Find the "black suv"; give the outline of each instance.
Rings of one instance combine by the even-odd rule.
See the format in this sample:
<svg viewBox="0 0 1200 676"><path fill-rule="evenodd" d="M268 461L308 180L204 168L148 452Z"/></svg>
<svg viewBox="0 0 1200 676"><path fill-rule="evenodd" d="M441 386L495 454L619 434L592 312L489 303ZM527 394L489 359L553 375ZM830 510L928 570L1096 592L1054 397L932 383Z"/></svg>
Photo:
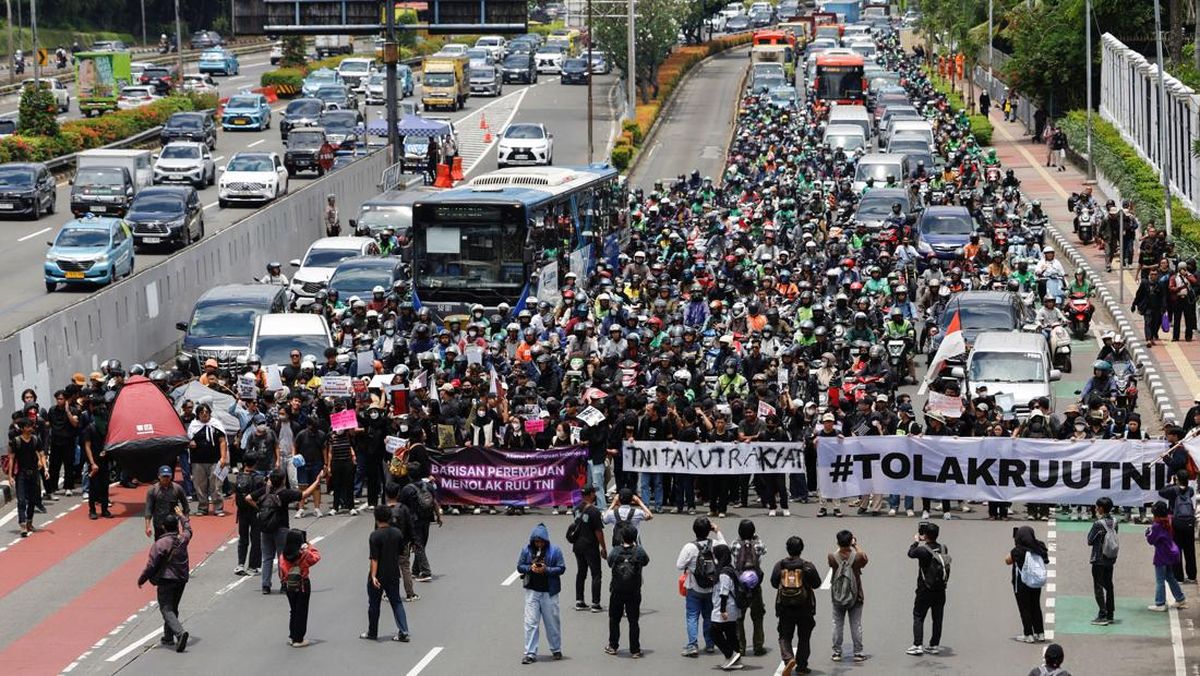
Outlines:
<svg viewBox="0 0 1200 676"><path fill-rule="evenodd" d="M279 125L282 140L286 140L289 133L293 128L318 125L322 114L325 109L325 104L321 99L313 98L300 98L290 102L282 114L282 119Z"/></svg>
<svg viewBox="0 0 1200 676"><path fill-rule="evenodd" d="M135 249L156 245L166 245L185 246L203 237L204 233L203 211L196 188L189 186L155 186L142 189L134 198L124 219L132 227Z"/></svg>
<svg viewBox="0 0 1200 676"><path fill-rule="evenodd" d="M180 140L205 143L210 150L215 149L217 133L215 121L209 112L178 112L171 115L168 121L164 124L160 133L160 142L164 146L173 141Z"/></svg>
<svg viewBox="0 0 1200 676"><path fill-rule="evenodd" d="M179 80L179 72L176 65L155 65L142 71L140 79L141 85L153 85L157 94L163 96L171 94Z"/></svg>
<svg viewBox="0 0 1200 676"><path fill-rule="evenodd" d="M56 205L56 183L53 176L43 163L0 163L0 215L25 215L35 220L40 218L43 213L53 213Z"/></svg>
<svg viewBox="0 0 1200 676"><path fill-rule="evenodd" d="M533 51L510 53L503 61L502 66L503 83L518 82L528 84L537 83L537 72Z"/></svg>
<svg viewBox="0 0 1200 676"><path fill-rule="evenodd" d="M321 127L304 127L292 130L287 140L284 158L284 165L290 175L294 175L302 171L314 171L321 177L332 166L334 150L327 137L325 129Z"/></svg>
<svg viewBox="0 0 1200 676"><path fill-rule="evenodd" d="M221 46L223 41L220 35L214 31L208 30L202 30L192 33L190 40L190 46L192 50L206 49Z"/></svg>

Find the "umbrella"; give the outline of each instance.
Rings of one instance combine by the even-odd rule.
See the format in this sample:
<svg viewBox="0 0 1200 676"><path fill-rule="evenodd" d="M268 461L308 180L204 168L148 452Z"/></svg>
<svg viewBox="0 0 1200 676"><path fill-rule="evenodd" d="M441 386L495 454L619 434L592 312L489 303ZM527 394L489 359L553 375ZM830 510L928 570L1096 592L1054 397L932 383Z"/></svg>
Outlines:
<svg viewBox="0 0 1200 676"><path fill-rule="evenodd" d="M235 401L233 396L207 387L194 380L186 384L182 389L172 392L176 411L181 412L183 400L191 400L197 404L206 401L211 405L214 419L218 420L225 428L227 433L236 434L240 427L240 422L237 417L229 412Z"/></svg>
<svg viewBox="0 0 1200 676"><path fill-rule="evenodd" d="M397 124L397 132L401 137L422 138L445 136L450 133L449 125L443 122L426 119L414 114L406 114ZM368 133L379 136L387 136L388 130L386 118L380 117L369 122L366 126Z"/></svg>

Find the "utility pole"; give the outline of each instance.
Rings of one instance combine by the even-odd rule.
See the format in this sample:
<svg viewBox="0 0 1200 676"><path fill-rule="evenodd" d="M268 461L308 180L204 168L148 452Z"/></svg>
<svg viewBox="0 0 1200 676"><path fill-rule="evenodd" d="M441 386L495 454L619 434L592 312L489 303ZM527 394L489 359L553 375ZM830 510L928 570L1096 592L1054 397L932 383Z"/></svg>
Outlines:
<svg viewBox="0 0 1200 676"><path fill-rule="evenodd" d="M183 70L183 57L182 32L179 5L179 0L174 0L175 23L176 33L176 49L178 73L182 78Z"/></svg>
<svg viewBox="0 0 1200 676"><path fill-rule="evenodd" d="M11 0L5 0L6 4L7 18L7 35L9 58L9 79L10 83L15 82L15 52L14 31L12 19L12 7Z"/></svg>
<svg viewBox="0 0 1200 676"><path fill-rule="evenodd" d="M142 44L144 46L148 45L146 20L145 13L145 0L141 0L140 6L141 14Z"/></svg>
<svg viewBox="0 0 1200 676"><path fill-rule="evenodd" d="M37 0L31 0L31 39L32 43L31 54L33 58L33 64L35 85L35 89L41 85L37 82L40 80L40 67L38 53L37 15L36 12Z"/></svg>
<svg viewBox="0 0 1200 676"><path fill-rule="evenodd" d="M593 23L592 0L587 0L587 25L588 33L587 56L587 72L588 76L587 85L587 163L592 165L593 159L593 80L592 65Z"/></svg>
<svg viewBox="0 0 1200 676"><path fill-rule="evenodd" d="M1087 149L1087 178L1090 182L1095 180L1095 172L1092 147L1093 135L1092 108L1092 43L1091 0L1085 0L1086 50L1086 91L1087 103L1086 107ZM1155 0L1157 6L1158 0Z"/></svg>
<svg viewBox="0 0 1200 676"><path fill-rule="evenodd" d="M401 162L404 158L403 146L401 146L398 132L397 75L398 48L397 44L395 18L395 8L393 0L387 0L383 3L385 14L386 40L384 46L385 76L386 116L388 124L388 142L392 154L391 158L392 162Z"/></svg>
<svg viewBox="0 0 1200 676"><path fill-rule="evenodd" d="M993 31L993 8L994 0L989 0L988 5L988 65L989 87L993 81L993 61L994 57L993 46L994 42Z"/></svg>
<svg viewBox="0 0 1200 676"><path fill-rule="evenodd" d="M1166 112L1165 62L1163 55L1161 20L1161 0L1154 0L1157 68L1158 68L1159 93L1157 123L1158 127L1159 161L1159 167L1164 193L1164 221L1168 240L1172 234L1171 197L1168 172L1168 158L1166 138L1166 126L1168 122Z"/></svg>
<svg viewBox="0 0 1200 676"><path fill-rule="evenodd" d="M636 120L636 60L635 37L635 0L628 0L627 51L627 119Z"/></svg>

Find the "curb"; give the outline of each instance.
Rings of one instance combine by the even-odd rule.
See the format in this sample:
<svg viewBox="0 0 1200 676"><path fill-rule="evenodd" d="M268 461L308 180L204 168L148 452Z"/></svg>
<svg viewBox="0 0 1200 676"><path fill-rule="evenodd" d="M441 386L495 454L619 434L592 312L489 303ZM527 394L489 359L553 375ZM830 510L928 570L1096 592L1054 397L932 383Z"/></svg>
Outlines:
<svg viewBox="0 0 1200 676"><path fill-rule="evenodd" d="M1174 424L1178 419L1175 405L1162 377L1154 365L1140 333L1136 331L1127 313L1109 287L1108 281L1103 279L1086 259L1057 227L1049 227L1047 232L1055 248L1062 255L1068 258L1077 269L1082 269L1097 288L1099 299L1117 324L1117 328L1125 338L1137 363L1141 368L1156 410L1164 424Z"/></svg>

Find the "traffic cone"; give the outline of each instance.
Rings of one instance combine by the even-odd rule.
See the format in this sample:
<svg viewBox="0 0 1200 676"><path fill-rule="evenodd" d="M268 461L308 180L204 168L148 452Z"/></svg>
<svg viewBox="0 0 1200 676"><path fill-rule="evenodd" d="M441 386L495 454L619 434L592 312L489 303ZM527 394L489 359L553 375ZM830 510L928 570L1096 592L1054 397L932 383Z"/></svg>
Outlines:
<svg viewBox="0 0 1200 676"><path fill-rule="evenodd" d="M485 132L484 134L483 141L485 144L489 144L493 142L493 137L490 128L485 128Z"/></svg>
<svg viewBox="0 0 1200 676"><path fill-rule="evenodd" d="M450 176L450 166L444 163L437 164L434 187L441 188L447 188L454 187Z"/></svg>
<svg viewBox="0 0 1200 676"><path fill-rule="evenodd" d="M453 157L450 172L450 178L454 181L462 181L464 178L464 174L462 166L461 157L457 155Z"/></svg>
<svg viewBox="0 0 1200 676"><path fill-rule="evenodd" d="M486 119L486 114L481 113L480 129L488 129L488 125Z"/></svg>

